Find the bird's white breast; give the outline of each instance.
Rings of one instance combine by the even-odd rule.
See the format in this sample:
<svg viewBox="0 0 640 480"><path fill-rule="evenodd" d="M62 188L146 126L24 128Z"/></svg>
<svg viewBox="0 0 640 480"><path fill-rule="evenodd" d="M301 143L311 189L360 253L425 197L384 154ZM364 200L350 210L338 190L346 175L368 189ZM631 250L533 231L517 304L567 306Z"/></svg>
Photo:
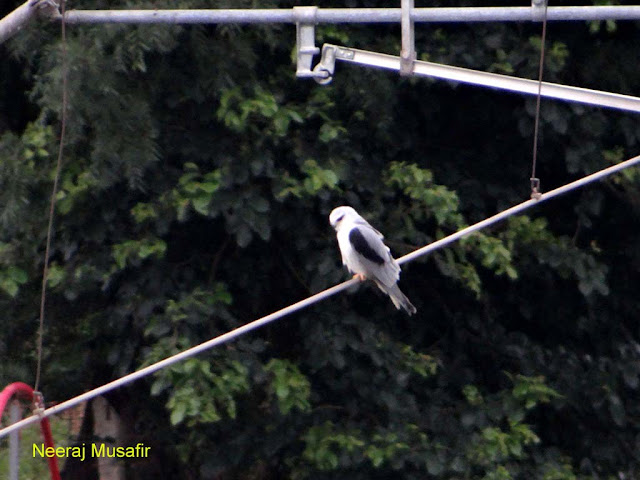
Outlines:
<svg viewBox="0 0 640 480"><path fill-rule="evenodd" d="M359 260L359 256L353 247L349 238L349 234L355 226L351 221L350 223L341 225L341 226L337 233L337 239L342 256L343 264L353 273L357 273L366 274L365 269Z"/></svg>

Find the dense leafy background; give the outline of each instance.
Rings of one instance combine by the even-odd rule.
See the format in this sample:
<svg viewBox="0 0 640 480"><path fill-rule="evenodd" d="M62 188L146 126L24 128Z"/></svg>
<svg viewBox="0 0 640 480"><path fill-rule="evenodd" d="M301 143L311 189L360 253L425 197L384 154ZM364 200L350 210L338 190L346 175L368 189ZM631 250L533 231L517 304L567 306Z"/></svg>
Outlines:
<svg viewBox="0 0 640 480"><path fill-rule="evenodd" d="M294 78L293 52L295 33L292 26L82 26L69 27L70 98L68 136L58 201L46 323L44 389L47 400L63 400L293 302L345 278L327 215L338 204L351 204L383 231L397 256L527 198L535 100L507 93L341 65L330 87ZM185 479L373 479L377 478L520 479L633 478L640 474L640 332L637 293L640 263L638 173L631 171L562 198L405 267L401 286L419 310L415 317L405 318L377 290L366 285L109 395L129 425L128 438L153 446L152 460L127 464L129 478L156 478L159 473ZM32 381L46 215L59 129L61 56L58 26L39 21L0 48L0 304L1 308L0 383ZM636 115L544 100L542 114L539 175L545 190L639 153L640 131ZM638 23L551 23L546 80L638 95ZM537 71L540 24L429 25L417 27L417 48L422 59L533 78ZM394 54L400 50L398 26L318 26L318 43L329 42ZM149 7L211 8L211 1L73 1L68 8ZM293 2L217 2L216 7L291 7ZM382 7L385 2L320 2L319 6ZM485 5L478 1L424 1L420 6Z"/></svg>

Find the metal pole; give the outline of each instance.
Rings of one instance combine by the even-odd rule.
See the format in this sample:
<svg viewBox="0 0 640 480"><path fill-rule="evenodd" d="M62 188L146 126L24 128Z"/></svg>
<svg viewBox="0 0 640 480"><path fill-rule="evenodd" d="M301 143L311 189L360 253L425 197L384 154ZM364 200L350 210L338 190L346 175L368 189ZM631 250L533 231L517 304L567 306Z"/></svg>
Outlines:
<svg viewBox="0 0 640 480"><path fill-rule="evenodd" d="M164 368L226 342L285 316L291 314L332 296L360 282L354 278L329 288L291 305L266 316L241 326L233 330L131 373L113 381L46 409L41 413L41 417L37 415L33 415L7 427L0 429L0 438L23 428L44 418L54 415L83 402L138 380ZM407 263L456 241L465 236L487 227L530 208L540 203L579 188L623 170L640 164L640 155L604 169L543 194L536 200L528 200L446 237L421 248L398 259L399 264Z"/></svg>
<svg viewBox="0 0 640 480"><path fill-rule="evenodd" d="M19 468L19 432L17 431L10 434L9 443L9 480L18 480ZM9 406L10 422L12 424L16 423L21 419L22 411L19 401L13 400Z"/></svg>
<svg viewBox="0 0 640 480"><path fill-rule="evenodd" d="M296 18L296 38L297 62L296 77L300 78L317 76L311 69L314 55L320 54L320 49L315 46L315 31L317 7L294 7L293 11Z"/></svg>
<svg viewBox="0 0 640 480"><path fill-rule="evenodd" d="M400 70L400 75L409 76L413 73L413 65L416 58L415 45L414 22L412 18L412 13L414 9L414 0L401 0L401 51L400 55L401 59Z"/></svg>
<svg viewBox="0 0 640 480"><path fill-rule="evenodd" d="M96 23L159 23L182 24L201 24L236 23L240 24L263 23L297 23L292 9L221 9L177 10L69 10L66 14L68 24ZM411 17L413 21L421 23L428 22L507 22L538 21L535 8L531 7L453 7L449 8L413 8ZM634 6L606 6L548 7L548 21L609 20L640 20L640 5ZM327 9L318 8L316 19L318 23L399 23L401 19L401 8L361 8Z"/></svg>
<svg viewBox="0 0 640 480"><path fill-rule="evenodd" d="M29 0L28 1L0 20L0 44L15 34L27 24L37 12L37 1Z"/></svg>
<svg viewBox="0 0 640 480"><path fill-rule="evenodd" d="M539 83L533 80L429 62L415 61L413 65L414 75L431 77L534 95L538 95ZM576 87L546 82L542 82L541 96L563 100L625 110L640 112L640 98L631 96ZM348 63L399 71L401 67L401 57L333 45L324 44L322 58L328 57ZM333 67L324 65L321 60L321 65L328 71L329 75L333 74Z"/></svg>

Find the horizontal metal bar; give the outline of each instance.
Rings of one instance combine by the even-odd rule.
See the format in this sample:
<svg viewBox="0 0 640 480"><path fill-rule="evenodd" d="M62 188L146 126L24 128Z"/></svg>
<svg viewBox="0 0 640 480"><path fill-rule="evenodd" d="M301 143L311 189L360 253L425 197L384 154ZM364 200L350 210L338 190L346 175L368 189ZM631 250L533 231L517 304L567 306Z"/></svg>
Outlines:
<svg viewBox="0 0 640 480"><path fill-rule="evenodd" d="M422 61L414 61L414 75L432 77L533 95L538 95L538 81L486 72ZM542 82L541 96L568 101L637 112L640 112L640 98L631 96L582 88L546 82ZM325 44L322 49L335 48L335 59L346 62L386 69L400 71L401 57Z"/></svg>
<svg viewBox="0 0 640 480"><path fill-rule="evenodd" d="M200 10L69 10L66 14L68 24L96 23L168 23L172 24L233 23L243 24L260 23L296 23L293 9L204 9ZM517 21L536 21L534 9L530 7L454 7L450 8L414 8L412 18L414 22L494 22ZM636 6L593 6L571 7L548 7L548 21L607 20L640 20L640 5ZM327 9L318 8L316 19L318 23L399 23L401 18L401 8L361 8Z"/></svg>
<svg viewBox="0 0 640 480"><path fill-rule="evenodd" d="M66 13L66 24L104 23L159 24L157 23L178 24L236 23L240 24L263 23L296 23L292 9L215 9L205 9L201 10L71 10Z"/></svg>
<svg viewBox="0 0 640 480"><path fill-rule="evenodd" d="M533 7L460 7L456 8L415 8L413 17L415 22L496 22L519 21L541 21ZM565 7L547 7L548 21L574 21L597 20L635 20L640 19L640 5L634 6L587 6Z"/></svg>

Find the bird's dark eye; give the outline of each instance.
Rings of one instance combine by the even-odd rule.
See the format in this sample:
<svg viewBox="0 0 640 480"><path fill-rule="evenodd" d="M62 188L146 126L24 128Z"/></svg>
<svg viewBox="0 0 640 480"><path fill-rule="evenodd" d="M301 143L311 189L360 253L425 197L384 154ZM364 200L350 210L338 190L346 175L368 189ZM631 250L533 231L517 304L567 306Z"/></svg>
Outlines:
<svg viewBox="0 0 640 480"><path fill-rule="evenodd" d="M344 214L342 215L341 216L337 218L336 222L340 222L344 217L345 216Z"/></svg>

